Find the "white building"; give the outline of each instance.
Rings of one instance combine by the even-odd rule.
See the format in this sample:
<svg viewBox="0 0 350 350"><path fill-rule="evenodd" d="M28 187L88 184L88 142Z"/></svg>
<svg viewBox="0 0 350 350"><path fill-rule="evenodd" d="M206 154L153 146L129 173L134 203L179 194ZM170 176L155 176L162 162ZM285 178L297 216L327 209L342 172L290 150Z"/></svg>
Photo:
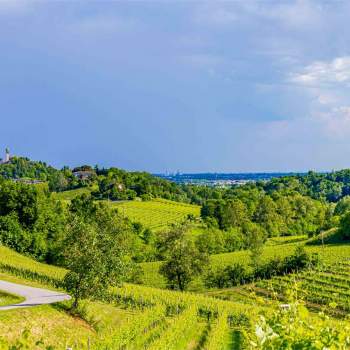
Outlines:
<svg viewBox="0 0 350 350"><path fill-rule="evenodd" d="M9 149L7 148L6 147L5 154L5 158L0 160L0 164L5 164L9 162L11 158L10 155Z"/></svg>

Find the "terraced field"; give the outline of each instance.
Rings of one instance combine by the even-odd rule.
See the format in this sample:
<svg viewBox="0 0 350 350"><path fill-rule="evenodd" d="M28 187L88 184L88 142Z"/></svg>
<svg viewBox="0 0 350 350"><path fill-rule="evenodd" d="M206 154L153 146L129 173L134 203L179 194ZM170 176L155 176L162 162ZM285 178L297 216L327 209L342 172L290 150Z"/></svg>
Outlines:
<svg viewBox="0 0 350 350"><path fill-rule="evenodd" d="M228 302L200 295L163 290L142 286L126 284L111 291L109 297L104 303L89 302L86 307L86 319L91 320L91 325L72 317L64 312L64 308L60 308L46 305L31 309L15 310L0 313L0 336L10 344L21 335L22 331L29 330L33 337L33 343L38 340L35 336L45 337L42 349L50 344L62 347L72 346L81 349L145 349L171 349L175 350L190 349L228 349L232 344L233 333L237 334L237 327L245 326L248 321L246 312L249 311L249 317L254 317L260 309L255 307L233 302ZM45 265L13 252L9 249L0 246L1 279L27 284L35 283L39 286L43 283L54 288L64 274L65 270L52 266ZM238 333L234 341L238 347L241 339ZM98 324L96 331L91 327ZM74 328L74 332L69 331Z"/></svg>
<svg viewBox="0 0 350 350"><path fill-rule="evenodd" d="M332 264L339 262L349 257L350 257L350 244L327 245L323 246L319 245L306 245L305 249L309 254L318 253L325 263ZM236 263L244 264L249 270L250 266L250 251L245 250L228 253L219 254L210 256L211 265L213 268L222 267L235 264ZM165 279L157 272L160 266L160 262L150 262L141 264L144 273L142 278L144 284L159 288L165 288ZM265 262L277 256L282 258L292 254L295 250L296 246L303 243L299 240L295 243L266 245L263 251L262 258ZM200 290L202 284L197 281L195 281L190 287L192 291Z"/></svg>
<svg viewBox="0 0 350 350"><path fill-rule="evenodd" d="M108 201L109 204L119 209L119 211L131 220L135 222L140 222L145 227L155 230L155 231L165 229L171 224L183 221L188 215L192 215L195 217L200 217L200 206L183 203L162 199L156 199L149 201L140 201L136 200L132 201ZM89 194L97 188L90 187L92 188L81 188L57 193L53 193L53 197L67 203L76 197L83 194Z"/></svg>
<svg viewBox="0 0 350 350"><path fill-rule="evenodd" d="M299 296L311 305L318 306L331 306L335 309L346 312L350 312L350 260L347 259L336 263L324 265L317 269L305 271L297 274L289 275L280 277L276 277L268 281L261 281L256 283L256 287L262 292L266 291L267 294L274 293L281 297L285 297L287 291L292 289L296 290Z"/></svg>
<svg viewBox="0 0 350 350"><path fill-rule="evenodd" d="M0 328L5 331L0 333L9 343L20 335L20 331L27 329L45 338L45 346L53 343L57 346L71 346L83 349L153 349L192 350L237 349L244 348L241 343L243 338L241 331L257 320L259 311L271 307L271 304L259 305L249 296L249 289L244 291L242 287L235 289L210 292L204 295L171 291L144 286L125 284L124 286L111 290L108 298L103 302L88 302L86 306L86 318L90 323L72 317L62 309L51 306L47 306L8 313L0 313ZM330 245L325 247L315 246L306 247L311 251L317 251L330 261L321 269L259 282L255 286L255 290L268 297L273 291L282 297L286 290L297 285L300 295L309 303L321 307L331 305L339 312L350 312L350 261L344 258L349 255L350 245ZM12 251L8 248L0 247L0 278L27 284L35 283L39 286L43 284L56 288L65 273L64 269L39 263ZM277 254L286 254L294 252L295 244L283 244L266 246L264 260ZM230 254L235 256L235 260L249 259L249 252L243 251ZM147 266L154 268L152 273L156 273L155 264ZM213 256L212 263L219 257ZM70 330L74 328L74 335Z"/></svg>
<svg viewBox="0 0 350 350"><path fill-rule="evenodd" d="M144 226L156 230L160 230L169 226L170 224L183 221L189 214L199 218L200 212L200 208L199 206L182 203L161 199L156 199L151 201L136 201L114 202L109 202L114 206L123 214L133 221L139 222Z"/></svg>
<svg viewBox="0 0 350 350"><path fill-rule="evenodd" d="M52 266L38 262L28 257L26 257L6 247L0 245L0 279L2 274L7 274L20 277L27 280L36 281L48 285L58 285L60 280L65 276L66 270L58 267Z"/></svg>

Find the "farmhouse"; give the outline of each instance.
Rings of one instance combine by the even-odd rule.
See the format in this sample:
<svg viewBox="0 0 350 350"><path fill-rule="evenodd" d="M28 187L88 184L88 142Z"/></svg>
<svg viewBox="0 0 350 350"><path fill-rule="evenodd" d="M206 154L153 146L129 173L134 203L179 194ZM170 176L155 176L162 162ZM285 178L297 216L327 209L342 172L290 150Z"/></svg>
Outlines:
<svg viewBox="0 0 350 350"><path fill-rule="evenodd" d="M79 170L81 171L77 171L73 172L73 175L78 178L82 180L85 180L90 178L94 176L95 174L95 172L94 171L84 170Z"/></svg>

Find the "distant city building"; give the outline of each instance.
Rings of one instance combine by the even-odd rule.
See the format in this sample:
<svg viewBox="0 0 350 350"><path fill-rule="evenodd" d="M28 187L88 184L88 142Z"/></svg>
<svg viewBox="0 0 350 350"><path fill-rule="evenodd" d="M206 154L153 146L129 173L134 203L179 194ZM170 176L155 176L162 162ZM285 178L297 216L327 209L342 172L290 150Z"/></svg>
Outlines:
<svg viewBox="0 0 350 350"><path fill-rule="evenodd" d="M0 159L0 164L4 164L9 163L11 159L10 152L8 148L6 148L5 153L5 157L4 159Z"/></svg>

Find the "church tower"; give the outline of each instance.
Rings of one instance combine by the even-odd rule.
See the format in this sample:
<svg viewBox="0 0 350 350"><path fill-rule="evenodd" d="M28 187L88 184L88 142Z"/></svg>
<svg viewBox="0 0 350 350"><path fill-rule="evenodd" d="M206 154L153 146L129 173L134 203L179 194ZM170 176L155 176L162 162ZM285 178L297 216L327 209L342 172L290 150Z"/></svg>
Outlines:
<svg viewBox="0 0 350 350"><path fill-rule="evenodd" d="M10 152L8 148L6 148L5 154L5 158L4 162L6 163L10 161Z"/></svg>

